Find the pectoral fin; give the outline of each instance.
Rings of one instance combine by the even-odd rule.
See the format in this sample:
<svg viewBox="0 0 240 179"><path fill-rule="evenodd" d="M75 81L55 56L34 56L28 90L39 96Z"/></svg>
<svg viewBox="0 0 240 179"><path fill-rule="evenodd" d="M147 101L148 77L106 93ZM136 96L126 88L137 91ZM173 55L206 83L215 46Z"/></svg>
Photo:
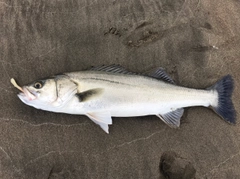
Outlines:
<svg viewBox="0 0 240 179"><path fill-rule="evenodd" d="M94 97L96 97L102 94L103 90L104 89L98 88L94 88L96 89L93 89L81 92L82 93L77 93L75 94L78 98L80 102L85 102L90 99Z"/></svg>
<svg viewBox="0 0 240 179"><path fill-rule="evenodd" d="M183 108L179 108L179 109L173 111L165 114L163 114L159 115L161 114L156 115L161 119L168 125L173 128L179 127L180 125L180 120L183 114L184 110Z"/></svg>
<svg viewBox="0 0 240 179"><path fill-rule="evenodd" d="M107 126L112 124L112 120L110 112L106 111L103 112L93 112L85 114L92 120L92 121L98 125L107 133L109 133L109 129L108 131L109 127Z"/></svg>

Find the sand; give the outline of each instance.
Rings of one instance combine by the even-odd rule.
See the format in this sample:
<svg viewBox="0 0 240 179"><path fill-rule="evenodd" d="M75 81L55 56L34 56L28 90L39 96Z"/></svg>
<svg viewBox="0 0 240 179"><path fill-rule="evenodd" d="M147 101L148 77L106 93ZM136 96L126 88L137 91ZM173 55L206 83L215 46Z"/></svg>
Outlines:
<svg viewBox="0 0 240 179"><path fill-rule="evenodd" d="M171 129L155 116L123 118L114 118L109 136L85 116L59 114L38 110L23 104L17 97L18 90L9 82L12 77L21 86L40 78L63 72L84 70L97 65L119 64L134 72L145 72L158 67L163 67L170 75L178 85L196 88L205 88L212 85L219 79L227 74L231 74L235 82L235 89L233 95L233 102L239 117L240 81L240 2L219 0L173 1L154 0L150 1L122 1L78 0L72 1L66 0L58 1L36 0L22 1L2 0L0 4L0 20L1 24L0 43L1 58L0 71L0 98L0 179L7 179L17 178L26 179L59 179L63 178L72 179L86 178L99 179L120 179L124 178L153 179L164 179L159 169L160 159L165 152L176 153L176 160L173 167L180 167L170 171L181 171L186 165L190 165L196 171L195 178L215 178L219 179L232 178L240 178L240 131L239 122L235 125L230 125L219 118L213 111L206 108L196 107L186 109L181 121L180 129Z"/></svg>

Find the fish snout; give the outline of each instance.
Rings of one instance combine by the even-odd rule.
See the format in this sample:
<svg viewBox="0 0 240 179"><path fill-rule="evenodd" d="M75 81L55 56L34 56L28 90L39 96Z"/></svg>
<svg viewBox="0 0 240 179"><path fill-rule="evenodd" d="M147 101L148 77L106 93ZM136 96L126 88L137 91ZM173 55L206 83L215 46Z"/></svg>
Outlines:
<svg viewBox="0 0 240 179"><path fill-rule="evenodd" d="M24 86L23 88L22 86L22 92L19 93L18 96L20 99L23 99L27 101L35 100L37 98L35 94L33 93L35 92L31 92L28 88Z"/></svg>

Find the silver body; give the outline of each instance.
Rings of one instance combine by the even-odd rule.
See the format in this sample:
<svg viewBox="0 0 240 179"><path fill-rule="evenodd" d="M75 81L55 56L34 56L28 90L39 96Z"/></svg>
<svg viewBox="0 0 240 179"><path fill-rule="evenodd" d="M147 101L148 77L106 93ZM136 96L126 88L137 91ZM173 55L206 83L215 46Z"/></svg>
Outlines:
<svg viewBox="0 0 240 179"><path fill-rule="evenodd" d="M185 107L199 106L210 107L227 122L235 123L236 115L231 99L233 88L233 81L230 75L225 76L213 86L205 90L201 90L182 87L175 85L171 78L160 68L148 75L140 75L130 72L119 66L114 65L97 67L88 71L66 73L37 81L19 89L23 92L17 96L26 104L32 106L38 109L61 113L86 115L94 122L99 125L104 131L108 133L108 125L112 124L112 117L122 117L137 116L156 115L171 127L179 127L180 123L180 119L184 111Z"/></svg>
<svg viewBox="0 0 240 179"><path fill-rule="evenodd" d="M92 71L91 72L85 71L86 72L68 73L67 74L74 82L78 83L78 92L82 92L93 89L99 88L104 89L102 93L83 103L79 103L78 99L74 97L64 106L55 112L61 112L75 114L83 114L101 111L109 111L112 116L119 117L136 116L153 115L164 114L180 108L192 106L203 106L207 107L211 105L216 105L218 102L217 92L212 90L199 90L181 87L171 84L149 77L133 75L109 74L104 72Z"/></svg>

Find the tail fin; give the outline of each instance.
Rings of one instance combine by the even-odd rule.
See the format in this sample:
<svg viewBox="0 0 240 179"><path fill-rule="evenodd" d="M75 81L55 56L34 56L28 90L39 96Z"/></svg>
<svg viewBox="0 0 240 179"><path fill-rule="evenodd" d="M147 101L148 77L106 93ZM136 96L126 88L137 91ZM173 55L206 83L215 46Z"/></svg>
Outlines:
<svg viewBox="0 0 240 179"><path fill-rule="evenodd" d="M212 106L215 112L223 118L226 122L234 124L236 123L236 112L233 105L231 98L234 86L234 82L231 76L232 75L227 75L220 80L213 86L208 89L215 90L216 90L218 94L218 102L217 106Z"/></svg>

